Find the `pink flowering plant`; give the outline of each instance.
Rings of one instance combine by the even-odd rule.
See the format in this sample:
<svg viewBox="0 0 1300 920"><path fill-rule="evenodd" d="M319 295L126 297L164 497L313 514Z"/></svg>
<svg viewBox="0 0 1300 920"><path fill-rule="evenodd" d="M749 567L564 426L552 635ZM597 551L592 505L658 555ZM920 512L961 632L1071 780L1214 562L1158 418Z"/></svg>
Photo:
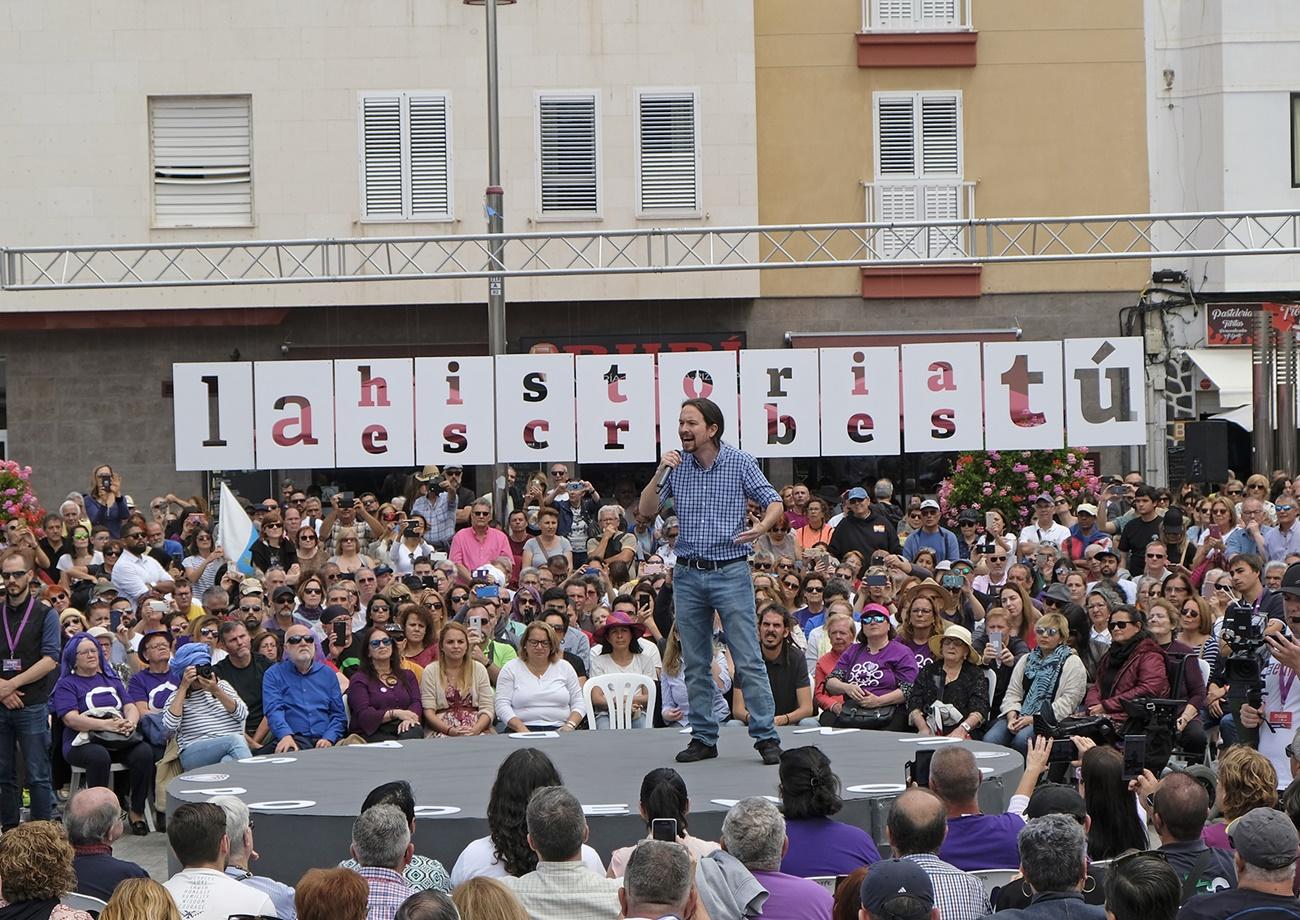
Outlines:
<svg viewBox="0 0 1300 920"><path fill-rule="evenodd" d="M1046 451L996 451L963 453L958 456L951 475L940 484L938 495L945 517L953 521L962 510L973 510L979 513L996 509L1002 513L1009 531L1013 532L1031 521L1033 497L1045 493L1069 499L1072 506L1086 496L1095 496L1099 490L1099 482L1091 463L1084 455L1086 447Z"/></svg>
<svg viewBox="0 0 1300 920"><path fill-rule="evenodd" d="M30 480L32 467L22 466L12 460L0 461L0 523L16 519L24 520L35 533L41 525L45 514L32 488Z"/></svg>

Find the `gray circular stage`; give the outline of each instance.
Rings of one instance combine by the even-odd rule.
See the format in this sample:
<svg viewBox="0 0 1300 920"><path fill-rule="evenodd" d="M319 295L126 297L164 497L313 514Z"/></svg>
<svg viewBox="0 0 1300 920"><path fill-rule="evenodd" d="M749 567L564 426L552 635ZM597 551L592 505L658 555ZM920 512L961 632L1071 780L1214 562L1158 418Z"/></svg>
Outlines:
<svg viewBox="0 0 1300 920"><path fill-rule="evenodd" d="M777 794L778 768L762 765L745 730L731 727L722 730L717 759L679 766L673 756L689 742L689 735L674 729L438 739L355 746L259 757L192 770L169 785L169 810L184 801L205 801L222 794L236 795L249 805L255 820L255 845L261 856L253 871L293 884L307 868L330 866L347 857L351 826L369 789L393 779L409 780L417 801L416 852L442 861L449 871L466 843L488 834L485 807L499 765L512 751L528 745L546 752L588 813L590 844L607 860L612 849L631 844L646 834L637 807L642 777L653 768L672 765L684 776L691 798L690 831L697 837L717 840L726 811L741 797ZM973 750L985 779L979 799L984 811L1002 811L1023 770L1023 759L1012 750L982 743L920 738L912 734L786 727L779 730L784 749L813 744L825 751L844 787L845 809L836 817L867 829L882 843L888 802L904 788L904 765L921 750L945 743L961 743Z"/></svg>

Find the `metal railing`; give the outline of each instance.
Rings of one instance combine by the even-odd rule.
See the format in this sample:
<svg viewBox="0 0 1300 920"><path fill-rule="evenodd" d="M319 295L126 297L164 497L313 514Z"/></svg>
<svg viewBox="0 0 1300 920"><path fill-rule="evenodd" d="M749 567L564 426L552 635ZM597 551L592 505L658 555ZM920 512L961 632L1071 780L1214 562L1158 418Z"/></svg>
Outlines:
<svg viewBox="0 0 1300 920"><path fill-rule="evenodd" d="M874 32L973 31L971 0L863 0L863 32Z"/></svg>
<svg viewBox="0 0 1300 920"><path fill-rule="evenodd" d="M900 220L920 221L926 225L886 231L881 234L882 252L885 259L910 260L951 256L959 257L971 254L968 221L974 215L975 182L955 180L879 180L873 183L864 183L866 221L870 223L893 225Z"/></svg>
<svg viewBox="0 0 1300 920"><path fill-rule="evenodd" d="M662 228L607 231L598 230L415 237L19 247L0 249L0 288L13 291L313 283L317 282L485 278L495 274L509 277L662 273L895 265L899 266L1083 261L1300 254L1300 210L1007 218L701 228ZM898 240L933 238L940 234L965 241L960 251L899 257ZM501 265L492 262L492 239L501 241Z"/></svg>

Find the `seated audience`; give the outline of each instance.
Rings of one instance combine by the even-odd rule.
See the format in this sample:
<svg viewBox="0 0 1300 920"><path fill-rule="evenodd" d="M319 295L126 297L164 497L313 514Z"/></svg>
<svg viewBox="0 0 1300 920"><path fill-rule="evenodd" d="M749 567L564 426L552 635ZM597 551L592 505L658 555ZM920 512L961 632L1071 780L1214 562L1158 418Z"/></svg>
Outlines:
<svg viewBox="0 0 1300 920"><path fill-rule="evenodd" d="M911 861L920 867L931 881L936 897L936 905L943 920L974 920L992 912L988 894L979 880L938 857L938 853L948 832L946 805L933 792L922 788L912 788L901 794L891 806L887 821L887 835L891 850L895 856Z"/></svg>
<svg viewBox="0 0 1300 920"><path fill-rule="evenodd" d="M831 605L823 628L827 650L812 662L813 673L812 682L814 702L821 711L818 723L830 727L842 708L845 700L843 695L829 693L826 688L826 681L839 659L852 643L857 630L851 607L846 602L838 601ZM815 647L811 636L809 642L809 650Z"/></svg>
<svg viewBox="0 0 1300 920"><path fill-rule="evenodd" d="M895 639L888 609L877 604L867 604L862 613L858 638L842 655L825 682L826 693L845 696L845 707L835 724L898 731L906 725L905 697L918 674L914 655ZM849 717L849 709L878 711L860 715L872 717L868 723L858 716Z"/></svg>
<svg viewBox="0 0 1300 920"><path fill-rule="evenodd" d="M528 914L513 893L498 879L481 876L468 880L457 887L451 896L452 910L446 910L444 905L430 903L427 910L418 910L417 900L427 893L418 894L407 900L395 920L503 920L529 920Z"/></svg>
<svg viewBox="0 0 1300 920"><path fill-rule="evenodd" d="M775 604L760 604L758 612L758 633L760 650L766 669L775 708L774 724L778 726L802 724L814 726L811 682L803 654L792 639L793 617ZM733 691L732 716L738 722L749 724L749 714L742 691L737 687Z"/></svg>
<svg viewBox="0 0 1300 920"><path fill-rule="evenodd" d="M939 920L943 917L932 881L923 869L910 860L894 858L872 867L860 883L858 895L861 906L858 916L863 920Z"/></svg>
<svg viewBox="0 0 1300 920"><path fill-rule="evenodd" d="M225 920L233 914L275 916L275 906L270 897L262 891L246 886L224 874L230 848L226 830L226 814L220 806L207 802L182 804L175 809L168 820L167 834L169 845L182 869L164 884L187 920ZM0 847L5 839L0 836Z"/></svg>
<svg viewBox="0 0 1300 920"><path fill-rule="evenodd" d="M647 826L647 839L655 820L673 820L676 826L677 841L694 857L703 857L718 849L718 843L693 837L688 832L689 799L685 782L674 768L661 767L648 772L643 779L640 792L640 813ZM615 879L623 876L627 860L636 845L615 849L611 855L608 876Z"/></svg>
<svg viewBox="0 0 1300 920"><path fill-rule="evenodd" d="M498 878L522 876L536 868L537 855L527 844L526 808L533 793L539 788L561 785L561 777L549 757L535 748L525 747L508 755L498 769L490 794L487 809L489 836L477 839L464 848L452 869L451 882L456 888L469 879L480 876ZM583 863L592 871L604 874L605 867L595 850L585 844L582 848Z"/></svg>
<svg viewBox="0 0 1300 920"><path fill-rule="evenodd" d="M907 697L910 724L920 735L940 735L966 739L983 734L981 727L988 721L990 708L989 687L986 669L979 666L981 658L973 649L971 635L962 625L950 624L942 633L931 637L929 643L934 659L922 668ZM923 603L929 598L918 598L917 603Z"/></svg>
<svg viewBox="0 0 1300 920"><path fill-rule="evenodd" d="M1173 866L1154 853L1136 855L1131 858L1119 861L1108 871L1105 888L1105 909L1108 920L1174 920L1179 910L1181 881Z"/></svg>
<svg viewBox="0 0 1300 920"><path fill-rule="evenodd" d="M1021 875L1033 894L1027 907L998 912L998 916L1011 920L1021 920L1069 918L1073 920L1106 920L1105 908L1084 903L1082 891L1088 872L1084 827L1071 815L1049 814L1032 820L1018 833L1018 847Z"/></svg>
<svg viewBox="0 0 1300 920"><path fill-rule="evenodd" d="M113 892L106 905L99 913L99 920L182 920L181 914L171 895L163 885L146 876L124 880ZM53 913L50 920L55 920Z"/></svg>
<svg viewBox="0 0 1300 920"><path fill-rule="evenodd" d="M652 682L658 679L662 665L660 654L653 642L645 638L647 631L645 625L621 610L615 610L609 614L604 624L593 632L590 677L595 678L606 674L631 673L646 677ZM631 727L644 729L649 723L649 715L646 711L648 693L643 687L633 694ZM597 728L608 728L610 723L607 700L602 688L594 687L592 691L592 703L596 713Z"/></svg>
<svg viewBox="0 0 1300 920"><path fill-rule="evenodd" d="M495 707L498 720L511 732L525 732L550 730L573 731L584 719L584 701L576 674L571 666L561 658L559 642L553 631L541 620L526 625L521 641L523 656L508 661L498 676L495 695Z"/></svg>
<svg viewBox="0 0 1300 920"><path fill-rule="evenodd" d="M225 874L243 884L270 897L276 909L276 916L280 918L292 918L294 911L294 888L266 876L254 875L250 869L250 862L257 856L254 848L253 825L247 804L235 796L224 795L216 797L211 801L222 809L226 817L226 835L229 842L229 848Z"/></svg>
<svg viewBox="0 0 1300 920"><path fill-rule="evenodd" d="M623 918L673 917L690 920L697 914L698 896L693 880L692 857L685 847L669 842L650 840L639 843L629 858L618 895Z"/></svg>
<svg viewBox="0 0 1300 920"><path fill-rule="evenodd" d="M1146 629L1144 616L1137 608L1122 604L1113 610L1110 619L1111 644L1098 663L1096 681L1089 687L1083 703L1090 715L1105 715L1116 723L1118 734L1123 734L1122 725L1128 718L1123 705L1125 701L1144 697L1167 698L1169 687L1165 653Z"/></svg>
<svg viewBox="0 0 1300 920"><path fill-rule="evenodd" d="M689 696L685 680L685 670L679 635L675 622L667 634L660 678L661 700L661 715L667 727L685 727L689 725ZM715 643L713 660L711 666L713 681L712 712L718 723L723 725L730 717L730 708L726 695L731 689L733 683L732 666L728 652L725 647Z"/></svg>
<svg viewBox="0 0 1300 920"><path fill-rule="evenodd" d="M1001 706L1001 715L984 736L985 742L1012 747L1024 755L1034 734L1034 716L1049 708L1054 719L1058 721L1072 714L1082 702L1087 689L1088 679L1084 663L1066 641L1070 624L1057 612L1041 617L1035 627L1036 648L1016 661Z"/></svg>
<svg viewBox="0 0 1300 920"><path fill-rule="evenodd" d="M754 878L769 894L762 907L762 915L787 920L829 920L833 902L830 893L816 883L779 871L789 845L783 817L774 804L762 797L751 797L742 800L729 810L723 822L722 833L722 847L753 874Z"/></svg>
<svg viewBox="0 0 1300 920"><path fill-rule="evenodd" d="M0 909L0 917L11 917L20 920L35 918L54 920L90 920L90 914L61 904L61 899L76 888L77 880L73 870L74 852L60 825L50 821L31 821L5 831L0 837L0 896L4 897Z"/></svg>
<svg viewBox="0 0 1300 920"><path fill-rule="evenodd" d="M168 699L163 715L163 727L175 733L182 769L191 770L211 764L248 758L252 755L245 739L247 707L230 684L216 675L209 648L201 643L191 643L178 650L172 660L170 667L177 688Z"/></svg>
<svg viewBox="0 0 1300 920"><path fill-rule="evenodd" d="M533 870L518 877L508 877L505 881L533 920L569 920L574 917L616 920L620 915L619 882L591 871L583 862L582 848L587 836L587 823L582 807L574 795L561 785L539 788L529 799L526 812L528 846L537 854L537 864Z"/></svg>
<svg viewBox="0 0 1300 920"><path fill-rule="evenodd" d="M269 726L265 718L263 699L263 682L266 669L279 660L279 655L273 652L270 656L263 655L261 650L256 647L247 627L234 621L223 624L219 630L219 640L227 654L225 659L214 665L215 674L232 686L247 709L244 732L245 741L250 749L255 752L264 745L269 734ZM266 646L268 638L274 647L275 635L265 632L257 643ZM287 587L281 589L293 593Z"/></svg>
<svg viewBox="0 0 1300 920"><path fill-rule="evenodd" d="M1248 916L1253 920L1292 920L1300 914L1300 904L1292 892L1300 839L1294 826L1286 815L1272 808L1260 807L1249 811L1229 824L1228 834L1235 847L1235 864L1238 880L1237 887L1195 896L1184 904L1178 912L1178 920L1223 920L1227 918Z"/></svg>
<svg viewBox="0 0 1300 920"><path fill-rule="evenodd" d="M112 844L124 834L120 803L112 790L104 787L90 787L78 791L65 806L63 821L65 831L74 851L73 868L76 879L76 892L107 900L122 881L137 878L149 878L148 872L138 864L113 857Z"/></svg>
<svg viewBox="0 0 1300 920"><path fill-rule="evenodd" d="M316 659L313 632L306 626L295 624L285 631L285 659L268 669L264 675L263 700L271 737L276 741L275 752L280 753L306 748L331 746L346 735L346 716L341 690L334 671Z"/></svg>
<svg viewBox="0 0 1300 920"><path fill-rule="evenodd" d="M1227 850L1208 847L1201 836L1210 812L1207 788L1187 773L1170 773L1156 783L1148 771L1139 783L1143 796L1152 804L1152 825L1160 840L1158 852L1177 874L1182 891L1179 902L1184 902L1193 895L1235 886L1237 879L1232 854Z"/></svg>
<svg viewBox="0 0 1300 920"><path fill-rule="evenodd" d="M401 655L396 648L394 639L381 628L367 627L360 632L360 664L350 678L347 693L352 729L368 742L416 739L424 737L419 683L415 673L400 665Z"/></svg>
<svg viewBox="0 0 1300 920"><path fill-rule="evenodd" d="M1270 760L1258 751L1243 745L1234 745L1222 753L1218 763L1215 802L1220 814L1220 820L1206 825L1202 837L1209 846L1226 850L1234 849L1226 829L1232 822L1255 808L1275 808L1278 800L1278 782L1276 770Z"/></svg>
<svg viewBox="0 0 1300 920"><path fill-rule="evenodd" d="M1144 818L1139 813L1136 799L1128 781L1123 779L1124 757L1114 747L1094 747L1083 751L1080 770L1080 787L1090 819L1087 835L1089 859L1110 860L1134 850L1146 850L1149 841Z"/></svg>
<svg viewBox="0 0 1300 920"><path fill-rule="evenodd" d="M296 884L294 902L298 920L366 920L369 896L369 884L354 871L340 868L330 869L313 868L307 871Z"/></svg>
<svg viewBox="0 0 1300 920"><path fill-rule="evenodd" d="M414 852L409 824L399 808L392 805L377 805L365 810L353 823L351 853L358 865L355 871L367 882L369 889L367 920L392 920L398 908L414 891L406 882L402 874Z"/></svg>
<svg viewBox="0 0 1300 920"><path fill-rule="evenodd" d="M442 863L438 860L416 854L411 857L403 873L407 885L417 891L430 890L448 892L452 889L451 881ZM362 812L380 803L396 806L407 819L412 837L415 829L415 800L410 784L404 779L381 784L369 792L362 805ZM355 860L349 859L340 863L340 868L357 869L358 865Z"/></svg>
<svg viewBox="0 0 1300 920"><path fill-rule="evenodd" d="M443 626L438 638L440 652L437 660L426 667L420 681L421 699L424 719L436 736L470 736L483 734L491 731L495 710L495 695L485 665L468 657L469 635L462 623L451 621Z"/></svg>
<svg viewBox="0 0 1300 920"><path fill-rule="evenodd" d="M874 864L881 857L870 835L859 827L831 819L843 806L840 791L840 782L825 754L816 746L804 746L783 751L779 771L779 790L789 846L779 867L783 873L803 877L846 875L860 866Z"/></svg>
<svg viewBox="0 0 1300 920"><path fill-rule="evenodd" d="M981 811L977 798L982 777L971 750L953 745L940 747L931 760L929 789L943 801L947 811L947 834L938 855L953 866L966 871L991 868L1016 868L1016 858L1013 844L1024 825L1023 819L1015 814L984 815Z"/></svg>

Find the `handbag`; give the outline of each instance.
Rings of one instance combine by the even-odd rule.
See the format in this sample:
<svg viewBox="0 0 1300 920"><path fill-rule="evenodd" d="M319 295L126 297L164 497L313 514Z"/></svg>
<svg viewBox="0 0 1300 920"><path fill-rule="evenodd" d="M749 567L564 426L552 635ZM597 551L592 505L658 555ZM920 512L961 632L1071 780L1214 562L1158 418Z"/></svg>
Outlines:
<svg viewBox="0 0 1300 920"><path fill-rule="evenodd" d="M121 750L146 740L137 724L130 735L104 730L96 730L88 733L89 741L98 744L111 752Z"/></svg>
<svg viewBox="0 0 1300 920"><path fill-rule="evenodd" d="M834 721L833 728L885 729L894 718L897 704L893 704L873 708L864 706L852 701L846 701Z"/></svg>

